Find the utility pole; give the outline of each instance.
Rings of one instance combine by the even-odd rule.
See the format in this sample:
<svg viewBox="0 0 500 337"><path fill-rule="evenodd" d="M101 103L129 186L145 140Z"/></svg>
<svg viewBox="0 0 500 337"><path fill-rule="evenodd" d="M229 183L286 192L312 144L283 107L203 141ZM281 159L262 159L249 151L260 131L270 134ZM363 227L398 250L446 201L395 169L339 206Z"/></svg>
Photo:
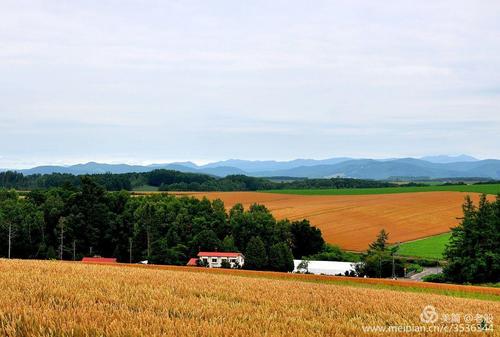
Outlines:
<svg viewBox="0 0 500 337"><path fill-rule="evenodd" d="M395 273L395 255L393 252L392 257L392 279L395 279L396 278Z"/></svg>
<svg viewBox="0 0 500 337"><path fill-rule="evenodd" d="M61 261L63 259L64 235L64 222L65 222L64 218L62 218L59 220L60 228L60 252L59 257Z"/></svg>
<svg viewBox="0 0 500 337"><path fill-rule="evenodd" d="M12 258L11 257L11 246L12 230L12 224L13 223L9 222L8 240L8 259Z"/></svg>
<svg viewBox="0 0 500 337"><path fill-rule="evenodd" d="M76 259L76 242L77 241L73 240L73 261L77 260Z"/></svg>
<svg viewBox="0 0 500 337"><path fill-rule="evenodd" d="M392 257L392 278L395 279L396 279L395 264L395 255L399 248L399 242L397 242L395 246L391 249Z"/></svg>
<svg viewBox="0 0 500 337"><path fill-rule="evenodd" d="M150 259L151 253L151 244L150 233L150 229L148 225L147 230L147 251L148 259Z"/></svg>
<svg viewBox="0 0 500 337"><path fill-rule="evenodd" d="M92 256L92 246L90 246L89 251L89 256Z"/></svg>
<svg viewBox="0 0 500 337"><path fill-rule="evenodd" d="M132 238L129 238L129 262L131 265L132 261Z"/></svg>

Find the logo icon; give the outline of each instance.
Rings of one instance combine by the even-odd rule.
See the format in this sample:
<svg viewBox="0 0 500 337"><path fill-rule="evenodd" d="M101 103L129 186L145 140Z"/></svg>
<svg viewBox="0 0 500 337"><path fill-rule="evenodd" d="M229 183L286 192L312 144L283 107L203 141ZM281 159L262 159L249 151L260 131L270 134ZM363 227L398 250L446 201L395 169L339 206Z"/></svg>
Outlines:
<svg viewBox="0 0 500 337"><path fill-rule="evenodd" d="M426 305L423 309L420 315L421 322L423 323L432 324L437 322L438 320L438 313L435 308L435 307L431 305Z"/></svg>

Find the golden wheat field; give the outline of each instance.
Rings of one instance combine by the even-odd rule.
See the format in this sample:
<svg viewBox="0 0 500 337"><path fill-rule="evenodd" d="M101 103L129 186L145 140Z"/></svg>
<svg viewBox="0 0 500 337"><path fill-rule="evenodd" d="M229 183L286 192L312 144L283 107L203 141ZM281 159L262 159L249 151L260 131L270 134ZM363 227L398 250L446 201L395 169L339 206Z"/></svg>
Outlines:
<svg viewBox="0 0 500 337"><path fill-rule="evenodd" d="M211 273L100 265L43 261L0 260L0 335L9 337L26 336L264 336L359 336L366 335L381 336L386 334L362 332L365 326L430 326L421 322L420 315L424 306L433 305L439 314L487 314L497 318L500 314L500 307L496 301L457 298L442 295L364 288L307 282L248 277ZM464 336L468 334L453 332L435 332L418 334L432 336ZM494 330L479 335L494 335Z"/></svg>
<svg viewBox="0 0 500 337"><path fill-rule="evenodd" d="M211 200L220 198L228 208L237 203L242 203L246 208L255 202L266 205L278 219L287 218L291 220L309 219L311 223L321 229L324 237L327 242L338 245L344 249L356 251L364 251L375 238L379 231L383 228L390 233L389 240L394 243L414 240L447 232L459 223L458 217L462 215L461 206L467 193L453 192L427 192L394 194L360 195L298 195L252 192L179 192L180 196L187 194L200 198L204 196ZM478 202L479 195L472 193L473 201Z"/></svg>

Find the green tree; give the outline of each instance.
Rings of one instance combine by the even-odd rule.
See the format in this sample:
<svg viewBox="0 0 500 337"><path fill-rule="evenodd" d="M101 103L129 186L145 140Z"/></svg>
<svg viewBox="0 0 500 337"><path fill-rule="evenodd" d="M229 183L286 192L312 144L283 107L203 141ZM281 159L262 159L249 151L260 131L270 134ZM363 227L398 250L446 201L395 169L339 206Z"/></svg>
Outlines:
<svg viewBox="0 0 500 337"><path fill-rule="evenodd" d="M387 241L389 237L389 235L383 228L377 236L376 240L370 244L367 253L363 255L361 264L356 265L356 273L360 276L379 277L377 278L391 277L393 273L393 254L395 254L395 250L388 247ZM398 259L394 259L394 269L396 276L402 275L404 271L402 262Z"/></svg>
<svg viewBox="0 0 500 337"><path fill-rule="evenodd" d="M311 226L308 220L303 220L301 221L295 221L290 224L290 231L292 236L293 246L293 255L297 258L301 258L305 256L316 254L322 250L325 244L321 231L317 227Z"/></svg>
<svg viewBox="0 0 500 337"><path fill-rule="evenodd" d="M231 230L230 225L228 221L228 216L225 209L225 206L222 200L216 198L211 204L211 217L212 227L216 233L218 237L224 237L230 234Z"/></svg>
<svg viewBox="0 0 500 337"><path fill-rule="evenodd" d="M181 242L181 239L177 232L178 232L178 227L175 225L173 225L167 232L166 237L167 245L170 247L172 247L176 245Z"/></svg>
<svg viewBox="0 0 500 337"><path fill-rule="evenodd" d="M245 247L251 238L258 235L267 247L275 243L273 234L276 224L276 220L268 210L262 205L255 204L251 205L247 212L243 208L240 204L236 204L230 211L230 217L231 231L237 247Z"/></svg>
<svg viewBox="0 0 500 337"><path fill-rule="evenodd" d="M190 242L191 252L191 256L196 256L199 251L215 251L219 250L221 246L221 242L218 238L216 234L213 230L203 230L194 236L192 241Z"/></svg>
<svg viewBox="0 0 500 337"><path fill-rule="evenodd" d="M382 229L377 236L377 239L369 245L369 251L375 252L380 251L385 251L385 250L387 246L387 242L389 235L385 230L386 229Z"/></svg>
<svg viewBox="0 0 500 337"><path fill-rule="evenodd" d="M108 195L109 200L108 204L111 215L108 227L104 228L105 242L109 242L113 251L113 257L115 257L119 260L128 262L131 261L130 256L130 242L133 238L133 220L131 216L128 212L129 210L128 206L131 198L130 193L124 191L119 192L115 192ZM132 240L132 253L134 248Z"/></svg>
<svg viewBox="0 0 500 337"><path fill-rule="evenodd" d="M0 203L1 207L0 218L0 229L1 237L5 239L2 242L2 253L5 253L6 258L21 257L19 254L22 249L19 244L18 239L23 217L22 209L20 206L19 200L16 195L16 199L11 198L5 199Z"/></svg>
<svg viewBox="0 0 500 337"><path fill-rule="evenodd" d="M236 246L234 241L234 237L231 235L227 235L223 240L221 245L221 249L225 252L238 252L238 250Z"/></svg>
<svg viewBox="0 0 500 337"><path fill-rule="evenodd" d="M500 282L500 195L497 197L495 202L489 202L484 194L482 194L478 207L474 206L471 198L467 196L463 206L463 210L464 216L459 226L452 229L452 236L444 254L448 261L444 269L444 275L447 280L458 283L475 283Z"/></svg>
<svg viewBox="0 0 500 337"><path fill-rule="evenodd" d="M270 247L269 258L269 269L276 271L287 272L291 272L294 268L293 255L291 250L287 244L283 243L277 243Z"/></svg>
<svg viewBox="0 0 500 337"><path fill-rule="evenodd" d="M54 190L50 190L45 194L44 201L39 207L43 212L44 221L45 225L45 230L44 235L46 240L46 244L51 245L57 245L57 228L59 221L60 217L64 215L65 210L68 206L69 200L69 195L64 195L58 191ZM72 211L76 212L76 207L72 207Z"/></svg>
<svg viewBox="0 0 500 337"><path fill-rule="evenodd" d="M260 270L264 269L267 265L267 255L264 243L260 237L252 237L249 241L245 253L245 259L244 268L254 270Z"/></svg>
<svg viewBox="0 0 500 337"><path fill-rule="evenodd" d="M150 258L152 255L152 244L155 239L154 234L154 230L157 224L155 221L156 219L155 213L156 211L155 203L148 200L139 206L135 213L135 217L137 225L136 228L136 234L145 237L146 245L146 258Z"/></svg>
<svg viewBox="0 0 500 337"><path fill-rule="evenodd" d="M47 250L46 257L47 259L52 260L57 259L57 255L55 250L53 246L49 246Z"/></svg>
<svg viewBox="0 0 500 337"><path fill-rule="evenodd" d="M152 244L152 250L153 254L150 258L151 263L158 264L183 265L187 262L188 258L188 247L180 244L170 247L169 246L166 239L163 238L156 241Z"/></svg>
<svg viewBox="0 0 500 337"><path fill-rule="evenodd" d="M74 237L67 237L66 241L69 242L74 240L78 243L77 250L87 255L94 255L111 256L115 249L104 234L105 230L110 226L110 221L111 213L108 206L108 194L103 186L99 185L91 177L85 176L81 178L81 185L80 190L70 195L65 201L65 208L68 209L66 219L66 231L74 233ZM55 237L52 244L56 247L58 246L58 238ZM55 225L55 234L58 235L57 222Z"/></svg>

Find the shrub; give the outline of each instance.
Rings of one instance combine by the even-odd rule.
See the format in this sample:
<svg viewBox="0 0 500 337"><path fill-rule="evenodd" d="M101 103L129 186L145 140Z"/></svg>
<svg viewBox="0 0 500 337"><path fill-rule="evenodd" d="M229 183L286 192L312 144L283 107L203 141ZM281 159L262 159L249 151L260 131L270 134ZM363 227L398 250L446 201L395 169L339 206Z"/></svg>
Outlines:
<svg viewBox="0 0 500 337"><path fill-rule="evenodd" d="M409 273L413 272L415 273L419 273L423 271L423 267L421 265L417 264L410 264L406 266L406 272Z"/></svg>
<svg viewBox="0 0 500 337"><path fill-rule="evenodd" d="M423 281L426 282L441 283L445 283L446 281L446 279L443 273L439 273L437 274L433 274L423 277Z"/></svg>
<svg viewBox="0 0 500 337"><path fill-rule="evenodd" d="M221 263L221 268L227 269L231 269L231 263L228 261L227 260L223 260Z"/></svg>

